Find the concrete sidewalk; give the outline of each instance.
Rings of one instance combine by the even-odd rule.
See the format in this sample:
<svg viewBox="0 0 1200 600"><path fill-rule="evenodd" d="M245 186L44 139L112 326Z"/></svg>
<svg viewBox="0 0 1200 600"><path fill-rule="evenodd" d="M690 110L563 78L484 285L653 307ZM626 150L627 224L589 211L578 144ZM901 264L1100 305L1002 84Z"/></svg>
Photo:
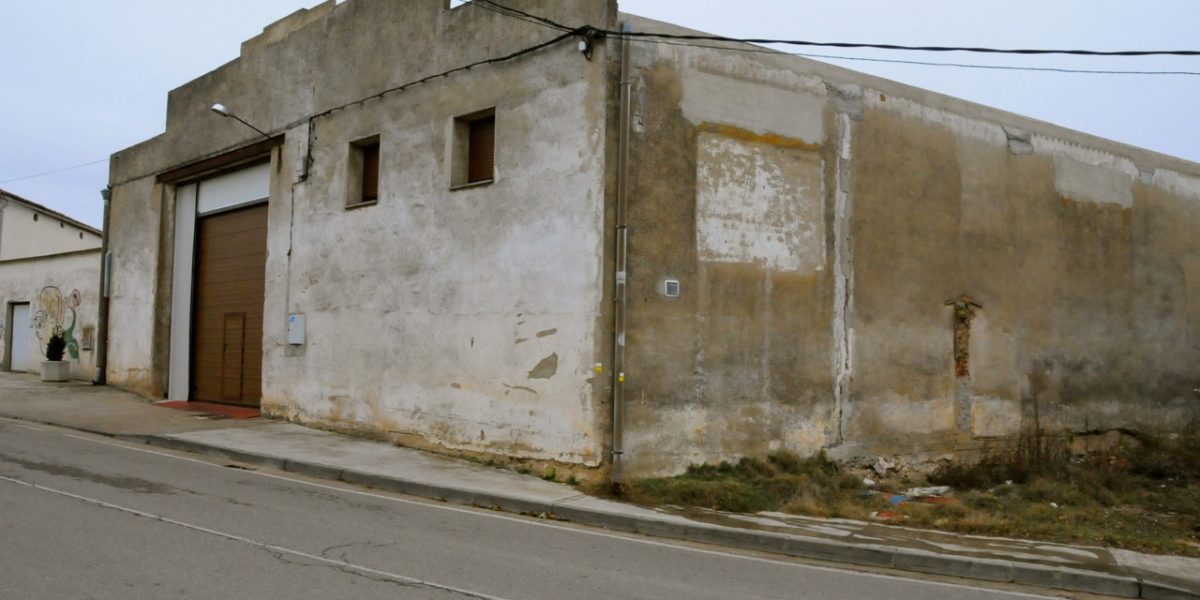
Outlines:
<svg viewBox="0 0 1200 600"><path fill-rule="evenodd" d="M191 451L357 485L519 513L543 514L606 529L852 564L1137 598L1200 598L1200 560L1182 557L1156 556L1118 550L961 535L845 520L808 518L779 514L740 515L707 511L653 510L583 495L571 487L483 465L265 419L232 420L158 407L131 393L80 383L46 384L27 374L0 373L0 417L51 424L174 449Z"/></svg>

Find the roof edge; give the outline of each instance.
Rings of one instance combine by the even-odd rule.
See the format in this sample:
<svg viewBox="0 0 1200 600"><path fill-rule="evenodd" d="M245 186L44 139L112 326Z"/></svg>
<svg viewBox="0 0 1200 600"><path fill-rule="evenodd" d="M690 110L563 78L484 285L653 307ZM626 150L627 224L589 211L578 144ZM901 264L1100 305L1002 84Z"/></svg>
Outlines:
<svg viewBox="0 0 1200 600"><path fill-rule="evenodd" d="M4 189L0 189L0 197L11 199L25 205L35 211L61 220L87 232L103 237L103 232L99 229L93 227L55 210L17 195Z"/></svg>

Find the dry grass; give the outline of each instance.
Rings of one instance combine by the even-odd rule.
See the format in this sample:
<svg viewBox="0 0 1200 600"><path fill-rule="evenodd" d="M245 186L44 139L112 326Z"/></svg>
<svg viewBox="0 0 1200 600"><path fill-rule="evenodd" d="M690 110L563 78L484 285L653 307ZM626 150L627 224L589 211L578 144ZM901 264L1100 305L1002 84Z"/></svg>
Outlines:
<svg viewBox="0 0 1200 600"><path fill-rule="evenodd" d="M715 465L693 465L684 474L670 478L655 478L632 481L627 490L628 497L635 502L700 507L733 512L752 512L781 509L790 506L826 516L850 517L864 515L864 506L854 501L861 492L862 483L858 477L841 471L838 465L821 454L811 458L802 459L787 451L769 455L765 460L744 458L735 464L726 462Z"/></svg>
<svg viewBox="0 0 1200 600"><path fill-rule="evenodd" d="M632 481L627 491L630 498L639 503L690 506L735 512L776 510L812 516L866 519L875 511L890 509L900 516L891 523L957 532L1116 547L1148 552L1200 556L1200 436L1194 431L1172 442L1143 439L1141 448L1072 458L1064 440L1044 435L1025 436L1011 447L994 451L974 465L945 465L930 477L930 483L953 486L953 495L938 504L910 501L894 507L887 499L915 482L885 478L874 490L865 488L862 475L829 460L823 455L803 460L789 453L716 465L696 465L677 477Z"/></svg>

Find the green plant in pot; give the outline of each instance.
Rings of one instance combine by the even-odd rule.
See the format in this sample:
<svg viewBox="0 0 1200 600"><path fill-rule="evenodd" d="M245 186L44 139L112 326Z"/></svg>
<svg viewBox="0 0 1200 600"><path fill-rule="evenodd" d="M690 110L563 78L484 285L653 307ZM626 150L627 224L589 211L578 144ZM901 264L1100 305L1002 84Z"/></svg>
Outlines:
<svg viewBox="0 0 1200 600"><path fill-rule="evenodd" d="M49 382L61 382L69 380L70 372L70 361L63 360L67 344L61 330L56 330L48 340L45 354L47 360L42 362L42 381Z"/></svg>

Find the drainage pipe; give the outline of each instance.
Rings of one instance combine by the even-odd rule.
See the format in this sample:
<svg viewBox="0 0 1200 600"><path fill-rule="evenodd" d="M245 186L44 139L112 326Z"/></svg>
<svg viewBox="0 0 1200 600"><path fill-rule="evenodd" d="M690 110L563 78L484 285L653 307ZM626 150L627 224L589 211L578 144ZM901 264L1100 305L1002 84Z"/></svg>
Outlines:
<svg viewBox="0 0 1200 600"><path fill-rule="evenodd" d="M631 120L631 96L630 41L628 37L622 37L621 48L619 122L617 169L617 195L615 211L615 233L614 314L612 384L612 458L610 481L614 489L619 490L623 480L622 463L624 448L623 444L625 363L627 290L627 265L628 234L627 213L629 175L628 170ZM633 30L627 24L621 24L621 30L627 33Z"/></svg>
<svg viewBox="0 0 1200 600"><path fill-rule="evenodd" d="M97 329L95 343L95 375L92 381L93 385L106 385L106 367L108 348L109 298L111 270L111 256L109 248L110 232L110 211L112 188L109 186L100 192L104 202L104 206L102 226L102 238L100 274L98 294L98 306Z"/></svg>

